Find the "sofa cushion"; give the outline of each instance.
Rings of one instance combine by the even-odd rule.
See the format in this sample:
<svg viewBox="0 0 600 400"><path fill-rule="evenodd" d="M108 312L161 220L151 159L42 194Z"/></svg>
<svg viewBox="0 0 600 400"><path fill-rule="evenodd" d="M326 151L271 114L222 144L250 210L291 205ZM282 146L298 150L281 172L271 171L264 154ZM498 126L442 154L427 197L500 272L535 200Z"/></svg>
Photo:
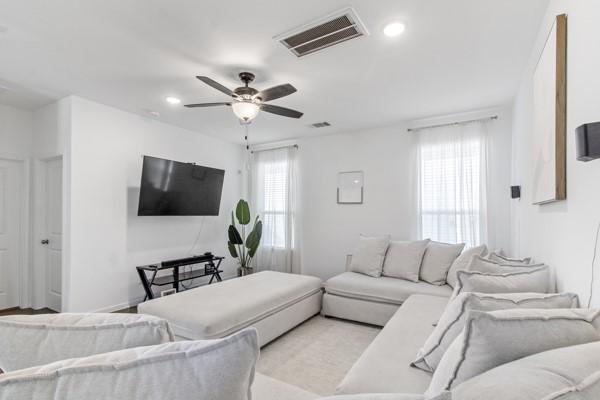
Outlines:
<svg viewBox="0 0 600 400"><path fill-rule="evenodd" d="M159 344L175 340L166 320L147 315L137 314L69 313L60 314L20 315L0 317L0 336L2 340L0 347L0 368L6 372L49 363L63 359L88 356L101 353L136 347Z"/></svg>
<svg viewBox="0 0 600 400"><path fill-rule="evenodd" d="M466 321L464 330L451 345L438 365L426 394L434 395L445 390L450 390L465 381L500 365L534 354L553 349L596 341L600 340L600 310L576 309L513 309L489 312L471 311Z"/></svg>
<svg viewBox="0 0 600 400"><path fill-rule="evenodd" d="M447 303L447 299L442 297L419 295L413 295L402 305L349 371L337 389L337 394L376 393L423 393L427 388L431 379L431 374L409 366L422 342L434 329L433 324L437 322Z"/></svg>
<svg viewBox="0 0 600 400"><path fill-rule="evenodd" d="M454 288L456 286L457 282L456 272L460 270L466 270L474 255L480 256L484 256L487 251L487 245L481 245L464 250L454 261L451 266L448 272L447 278L447 282L450 286Z"/></svg>
<svg viewBox="0 0 600 400"><path fill-rule="evenodd" d="M120 399L135 400L187 400L191 399L222 400L250 400L250 390L259 353L256 330L251 328L224 339L211 341L186 341L124 350L87 357L71 359L0 375L0 400L82 400Z"/></svg>
<svg viewBox="0 0 600 400"><path fill-rule="evenodd" d="M578 295L571 293L554 294L532 293L519 293L489 294L469 292L465 292L450 301L432 334L427 339L417 355L413 365L428 372L433 372L437 367L443 355L451 344L462 331L470 311L491 311L520 308L540 308L544 309L565 308L574 308L579 306Z"/></svg>
<svg viewBox="0 0 600 400"><path fill-rule="evenodd" d="M325 289L327 293L358 299L401 305L407 298L413 294L424 294L445 297L450 297L452 293L452 289L447 285L441 286L433 285L423 282L413 282L396 278L385 277L375 278L352 272L345 272L328 280L325 285Z"/></svg>
<svg viewBox="0 0 600 400"><path fill-rule="evenodd" d="M421 280L436 285L445 285L448 273L448 272L452 264L461 253L465 245L464 243L458 244L449 244L431 241L428 245L424 255L419 274Z"/></svg>
<svg viewBox="0 0 600 400"><path fill-rule="evenodd" d="M464 292L501 293L514 293L533 292L544 293L553 292L549 268L544 265L537 267L525 268L505 267L508 268L514 268L515 272L495 273L489 273L465 271L457 271L458 282L454 290L454 296Z"/></svg>
<svg viewBox="0 0 600 400"><path fill-rule="evenodd" d="M524 264L518 265L502 264L480 256L476 255L471 258L471 260L467 266L466 270L472 272L495 273L510 273L518 271L526 271L530 268L535 268L544 267L549 268L545 265L540 263L538 264Z"/></svg>
<svg viewBox="0 0 600 400"><path fill-rule="evenodd" d="M390 240L389 236L372 237L368 237L361 235L359 241L358 245L352 257L350 267L351 271L364 274L375 277L381 276L382 272L383 264Z"/></svg>
<svg viewBox="0 0 600 400"><path fill-rule="evenodd" d="M391 241L385 259L383 267L383 276L399 278L409 280L415 282L419 282L419 272L422 260L429 241L429 239L417 241Z"/></svg>
<svg viewBox="0 0 600 400"><path fill-rule="evenodd" d="M526 357L500 366L475 377L457 386L452 392L455 399L464 400L504 400L508 399L531 400L539 400L596 399L600 398L600 341L551 350Z"/></svg>
<svg viewBox="0 0 600 400"><path fill-rule="evenodd" d="M493 252L489 254L488 259L499 264L505 265L518 266L522 266L531 264L531 258L529 257L521 259L514 258L510 258L503 255L498 252Z"/></svg>

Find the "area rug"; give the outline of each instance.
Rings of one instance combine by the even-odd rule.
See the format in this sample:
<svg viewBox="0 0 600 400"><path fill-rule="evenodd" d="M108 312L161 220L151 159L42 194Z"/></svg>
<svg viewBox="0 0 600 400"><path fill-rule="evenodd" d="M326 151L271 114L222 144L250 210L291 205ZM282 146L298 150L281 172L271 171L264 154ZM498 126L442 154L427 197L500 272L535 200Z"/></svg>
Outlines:
<svg viewBox="0 0 600 400"><path fill-rule="evenodd" d="M380 331L377 327L345 321L315 316L296 328L261 349L261 355L257 370L263 374L313 393L325 396L334 394L335 389L355 362Z"/></svg>

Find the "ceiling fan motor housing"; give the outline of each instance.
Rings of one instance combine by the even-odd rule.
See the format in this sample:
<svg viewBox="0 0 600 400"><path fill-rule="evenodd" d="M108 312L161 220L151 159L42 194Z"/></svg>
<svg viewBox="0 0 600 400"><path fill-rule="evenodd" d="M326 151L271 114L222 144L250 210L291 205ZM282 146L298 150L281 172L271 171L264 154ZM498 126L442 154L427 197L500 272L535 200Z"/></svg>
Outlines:
<svg viewBox="0 0 600 400"><path fill-rule="evenodd" d="M242 72L238 75L240 79L240 80L245 83L246 86L253 81L254 81L255 77L256 76L252 73L248 72Z"/></svg>

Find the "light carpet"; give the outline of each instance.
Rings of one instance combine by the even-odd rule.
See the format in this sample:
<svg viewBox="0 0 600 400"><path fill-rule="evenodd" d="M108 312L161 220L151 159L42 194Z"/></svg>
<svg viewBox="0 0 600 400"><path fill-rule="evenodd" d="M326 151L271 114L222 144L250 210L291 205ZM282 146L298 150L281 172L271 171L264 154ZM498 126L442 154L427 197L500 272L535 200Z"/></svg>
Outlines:
<svg viewBox="0 0 600 400"><path fill-rule="evenodd" d="M257 371L273 378L323 396L334 395L335 389L358 358L373 340L379 332L381 328L345 321L315 316L261 349L261 355L258 364Z"/></svg>

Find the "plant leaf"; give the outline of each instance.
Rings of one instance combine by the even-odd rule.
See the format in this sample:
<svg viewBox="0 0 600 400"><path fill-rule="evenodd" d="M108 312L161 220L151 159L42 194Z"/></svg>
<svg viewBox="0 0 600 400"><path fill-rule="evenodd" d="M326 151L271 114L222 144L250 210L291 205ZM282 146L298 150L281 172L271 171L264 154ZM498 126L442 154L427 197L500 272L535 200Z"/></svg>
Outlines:
<svg viewBox="0 0 600 400"><path fill-rule="evenodd" d="M246 245L248 249L248 256L253 257L258 249L262 235L262 221L257 221L256 225L248 237Z"/></svg>
<svg viewBox="0 0 600 400"><path fill-rule="evenodd" d="M228 230L228 234L229 242L230 242L235 245L241 245L243 244L243 240L241 236L235 226L231 225L230 225Z"/></svg>
<svg viewBox="0 0 600 400"><path fill-rule="evenodd" d="M241 225L246 225L250 223L250 212L248 203L244 200L240 199L237 205L236 210L236 216L238 220Z"/></svg>
<svg viewBox="0 0 600 400"><path fill-rule="evenodd" d="M238 258L238 254L235 245L231 242L229 240L228 244L228 248L230 253L233 258Z"/></svg>

